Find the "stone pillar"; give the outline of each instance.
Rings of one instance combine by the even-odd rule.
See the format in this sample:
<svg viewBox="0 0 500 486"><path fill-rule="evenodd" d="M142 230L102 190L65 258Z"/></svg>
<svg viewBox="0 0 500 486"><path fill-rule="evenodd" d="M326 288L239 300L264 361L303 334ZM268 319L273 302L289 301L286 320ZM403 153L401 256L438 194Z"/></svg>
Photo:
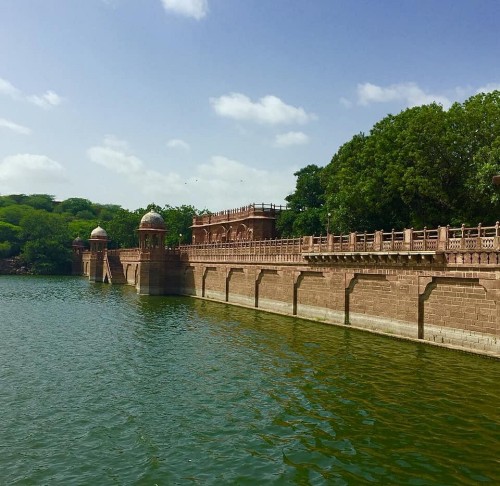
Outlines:
<svg viewBox="0 0 500 486"><path fill-rule="evenodd" d="M412 250L413 242L413 229L406 229L404 230L404 234L403 249L406 251L410 251Z"/></svg>
<svg viewBox="0 0 500 486"><path fill-rule="evenodd" d="M349 251L352 252L356 251L356 244L357 236L357 232L353 232L349 234Z"/></svg>
<svg viewBox="0 0 500 486"><path fill-rule="evenodd" d="M165 277L165 259L156 257L147 252L141 252L139 267L137 287L137 292L141 295L165 295Z"/></svg>
<svg viewBox="0 0 500 486"><path fill-rule="evenodd" d="M139 229L139 265L137 287L137 292L142 295L164 295L166 292L166 273L165 224L162 216L152 210L141 218Z"/></svg>
<svg viewBox="0 0 500 486"><path fill-rule="evenodd" d="M440 227L442 226L438 227L438 251L444 251L447 249L448 241L448 227Z"/></svg>
<svg viewBox="0 0 500 486"><path fill-rule="evenodd" d="M73 241L72 246L72 275L83 275L83 264L82 259L84 248L85 250L84 244L82 239L78 237Z"/></svg>

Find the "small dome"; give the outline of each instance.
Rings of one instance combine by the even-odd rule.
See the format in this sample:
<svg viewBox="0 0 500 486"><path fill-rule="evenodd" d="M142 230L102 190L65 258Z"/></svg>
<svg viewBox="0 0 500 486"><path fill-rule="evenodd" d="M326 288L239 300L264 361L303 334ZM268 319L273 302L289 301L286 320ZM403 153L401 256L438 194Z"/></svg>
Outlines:
<svg viewBox="0 0 500 486"><path fill-rule="evenodd" d="M105 230L99 226L98 227L94 229L91 233L90 238L93 239L106 239L109 237L108 236Z"/></svg>
<svg viewBox="0 0 500 486"><path fill-rule="evenodd" d="M76 247L83 247L84 245L84 241L79 237L78 237L74 239L72 245Z"/></svg>
<svg viewBox="0 0 500 486"><path fill-rule="evenodd" d="M161 215L156 212L152 210L144 215L141 220L140 225L140 229L165 229L165 223Z"/></svg>

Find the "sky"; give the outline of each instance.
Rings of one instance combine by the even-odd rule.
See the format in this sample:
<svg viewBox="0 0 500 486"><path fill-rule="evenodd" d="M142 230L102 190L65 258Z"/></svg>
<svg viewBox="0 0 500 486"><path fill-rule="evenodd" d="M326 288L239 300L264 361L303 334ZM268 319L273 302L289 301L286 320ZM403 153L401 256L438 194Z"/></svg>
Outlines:
<svg viewBox="0 0 500 486"><path fill-rule="evenodd" d="M253 202L282 204L295 187L295 172L309 164L327 165L340 146L390 113L395 114L406 108L436 102L446 108L477 93L500 89L500 2L496 0L55 0L0 0L0 195L41 193L54 195L57 200L78 196L102 204L118 204L130 210L153 204L176 206L187 204L214 211L239 207Z"/></svg>

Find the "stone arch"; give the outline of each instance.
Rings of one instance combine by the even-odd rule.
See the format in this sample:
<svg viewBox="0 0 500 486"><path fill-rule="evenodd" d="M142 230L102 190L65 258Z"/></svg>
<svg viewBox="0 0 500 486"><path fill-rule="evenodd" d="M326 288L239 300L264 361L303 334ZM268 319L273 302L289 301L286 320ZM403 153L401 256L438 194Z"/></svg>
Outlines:
<svg viewBox="0 0 500 486"><path fill-rule="evenodd" d="M437 286L435 278L430 278L426 283L421 293L419 293L418 300L418 339L424 339L424 322L425 306L425 302L429 297L431 293Z"/></svg>
<svg viewBox="0 0 500 486"><path fill-rule="evenodd" d="M218 242L226 242L228 239L228 227L227 229L224 225L220 225L215 231L215 241Z"/></svg>
<svg viewBox="0 0 500 486"><path fill-rule="evenodd" d="M241 223L237 226L236 231L235 238L237 241L241 241L248 240L248 226L243 223Z"/></svg>
<svg viewBox="0 0 500 486"><path fill-rule="evenodd" d="M480 333L499 335L500 331L498 322L497 309L498 304L494 292L488 292L488 289L479 278L441 277L433 277L431 282L428 282L419 297L419 325L422 329L421 335L423 339L444 343L448 342L452 344L457 335L463 334ZM424 326L426 330L424 337Z"/></svg>
<svg viewBox="0 0 500 486"><path fill-rule="evenodd" d="M293 289L293 299L292 314L297 315L300 305L311 308L317 307L318 308L323 305L319 302L322 292L324 292L324 286L326 281L324 272L320 271L304 271L299 272L294 280ZM309 288L303 288L308 282L309 284Z"/></svg>
<svg viewBox="0 0 500 486"><path fill-rule="evenodd" d="M397 319L397 307L394 300L396 296L393 292L393 286L392 282L388 280L387 275L375 273L370 274L358 273L346 279L345 302L345 324L351 324L353 320L362 321L369 318L389 320L393 319Z"/></svg>
<svg viewBox="0 0 500 486"><path fill-rule="evenodd" d="M183 291L189 295L197 295L196 286L196 278L195 267L191 266L186 266L182 274L182 282L181 284Z"/></svg>
<svg viewBox="0 0 500 486"><path fill-rule="evenodd" d="M243 285L246 275L245 269L240 267L234 267L227 270L226 281L226 302L229 302L231 293L233 293L231 287L231 282L237 279L242 282L239 283ZM247 289L243 289L244 292Z"/></svg>

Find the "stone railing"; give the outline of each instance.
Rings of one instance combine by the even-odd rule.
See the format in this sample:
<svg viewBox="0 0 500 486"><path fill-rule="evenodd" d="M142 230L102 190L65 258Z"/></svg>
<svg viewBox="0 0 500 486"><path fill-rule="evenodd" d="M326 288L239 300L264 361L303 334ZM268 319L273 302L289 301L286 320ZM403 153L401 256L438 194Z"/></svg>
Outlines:
<svg viewBox="0 0 500 486"><path fill-rule="evenodd" d="M398 232L394 231L389 232L379 231L372 233L351 233L344 235L330 235L322 237L304 237L302 248L304 253L343 252L422 252L453 251L457 252L490 251L500 251L500 225L498 221L495 226L488 226L466 227L452 228L448 226L430 230L426 229L420 230L407 229Z"/></svg>
<svg viewBox="0 0 500 486"><path fill-rule="evenodd" d="M128 249L121 249L109 250L107 251L108 255L113 256L119 256L122 261L138 261L139 259L139 255L140 253L138 248L130 248Z"/></svg>
<svg viewBox="0 0 500 486"><path fill-rule="evenodd" d="M287 208L285 206L261 203L262 204L253 204L239 208L217 212L217 213L193 217L193 226L198 226L221 223L258 216L275 216L277 212L278 212Z"/></svg>
<svg viewBox="0 0 500 486"><path fill-rule="evenodd" d="M355 232L343 235L309 236L298 238L208 243L210 244L186 245L166 249L166 260L199 261L220 261L296 263L311 259L312 255L361 254L418 254L422 255L441 254L454 254L455 256L447 260L465 263L475 261L474 253L482 253L481 261L492 263L500 262L500 222L492 226L462 227L452 228L448 226L430 230L426 229L420 230L406 229L402 231L359 233ZM121 261L138 262L141 254L138 248L127 249L107 250L107 254L119 256ZM81 254L85 262L88 258L90 253L88 249ZM494 258L485 254L497 255Z"/></svg>
<svg viewBox="0 0 500 486"><path fill-rule="evenodd" d="M500 225L497 221L496 226L485 226L452 228L448 226L430 230L425 228L421 230L406 229L402 231L376 231L372 233L359 233L355 232L343 235L307 236L300 238L203 244L199 245L182 245L179 249L182 260L224 261L228 260L263 261L277 261L281 259L292 261L301 261L307 254L366 253L427 253L460 252L464 253L500 251Z"/></svg>
<svg viewBox="0 0 500 486"><path fill-rule="evenodd" d="M185 261L229 261L264 262L268 261L285 262L299 262L303 260L302 251L303 238L292 238L289 239L241 241L226 243L215 243L195 245L183 245L179 247L181 259Z"/></svg>

